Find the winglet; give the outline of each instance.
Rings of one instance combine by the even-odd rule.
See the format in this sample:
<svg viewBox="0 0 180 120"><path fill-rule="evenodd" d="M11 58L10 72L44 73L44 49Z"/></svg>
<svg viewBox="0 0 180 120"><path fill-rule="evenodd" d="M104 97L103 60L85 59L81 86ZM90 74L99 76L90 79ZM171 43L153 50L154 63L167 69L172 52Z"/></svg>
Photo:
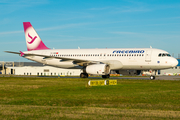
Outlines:
<svg viewBox="0 0 180 120"><path fill-rule="evenodd" d="M21 58L24 54L24 53L20 51L21 55L20 53Z"/></svg>

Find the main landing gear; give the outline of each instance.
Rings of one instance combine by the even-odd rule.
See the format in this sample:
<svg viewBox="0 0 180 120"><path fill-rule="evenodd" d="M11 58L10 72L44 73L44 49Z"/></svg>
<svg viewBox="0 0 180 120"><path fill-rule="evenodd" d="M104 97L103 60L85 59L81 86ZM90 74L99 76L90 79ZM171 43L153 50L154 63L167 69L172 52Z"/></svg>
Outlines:
<svg viewBox="0 0 180 120"><path fill-rule="evenodd" d="M88 78L88 74L86 73L81 73L80 76L80 78Z"/></svg>
<svg viewBox="0 0 180 120"><path fill-rule="evenodd" d="M108 75L102 75L102 78L109 78L110 77L109 73Z"/></svg>
<svg viewBox="0 0 180 120"><path fill-rule="evenodd" d="M80 78L88 78L88 74L86 73L81 73L80 76ZM108 75L102 75L102 78L109 78L110 77L109 73Z"/></svg>

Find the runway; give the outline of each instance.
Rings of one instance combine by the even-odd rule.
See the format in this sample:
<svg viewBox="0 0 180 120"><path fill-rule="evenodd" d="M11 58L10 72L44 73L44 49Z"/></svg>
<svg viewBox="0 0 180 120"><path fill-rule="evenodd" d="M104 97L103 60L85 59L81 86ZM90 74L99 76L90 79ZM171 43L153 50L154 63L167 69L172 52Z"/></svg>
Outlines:
<svg viewBox="0 0 180 120"><path fill-rule="evenodd" d="M155 80L180 80L180 76L156 76ZM111 77L114 79L138 79L149 80L151 79L147 76L148 77L113 77L115 78Z"/></svg>
<svg viewBox="0 0 180 120"><path fill-rule="evenodd" d="M24 76L20 75L0 75L0 77L37 77L52 78L81 78L78 76L58 76L60 77L56 76L32 76L28 75L30 76L25 75L27 76L22 75ZM111 77L108 79L131 79L146 80L150 80L149 76L144 76L146 77L140 76L124 76L126 77L120 76L122 77ZM180 76L156 76L155 80L180 80ZM100 77L90 77L92 76L88 77L88 79L103 79Z"/></svg>
<svg viewBox="0 0 180 120"><path fill-rule="evenodd" d="M124 76L120 77L111 77L108 79L133 79L146 80L150 80L149 76L144 76L146 77L138 76L140 77L136 76L132 77L134 76L131 76L127 77L129 76L123 77ZM180 80L180 76L156 76L155 80ZM78 76L67 76L63 77L65 76L61 77L61 76L58 78L81 78ZM88 77L88 79L103 79L100 77ZM57 76L47 76L49 77L53 77L57 78ZM46 76L38 76L41 77L48 77Z"/></svg>

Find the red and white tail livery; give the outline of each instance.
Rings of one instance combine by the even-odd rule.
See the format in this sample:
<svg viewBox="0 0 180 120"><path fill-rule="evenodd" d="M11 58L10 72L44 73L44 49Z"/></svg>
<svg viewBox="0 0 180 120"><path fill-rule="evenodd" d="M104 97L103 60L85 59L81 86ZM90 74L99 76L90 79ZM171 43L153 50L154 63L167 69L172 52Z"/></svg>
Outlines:
<svg viewBox="0 0 180 120"><path fill-rule="evenodd" d="M45 44L44 44L39 36L33 27L30 22L23 22L25 36L26 40L27 48L28 51L35 50L40 50L49 49L48 46L47 48Z"/></svg>

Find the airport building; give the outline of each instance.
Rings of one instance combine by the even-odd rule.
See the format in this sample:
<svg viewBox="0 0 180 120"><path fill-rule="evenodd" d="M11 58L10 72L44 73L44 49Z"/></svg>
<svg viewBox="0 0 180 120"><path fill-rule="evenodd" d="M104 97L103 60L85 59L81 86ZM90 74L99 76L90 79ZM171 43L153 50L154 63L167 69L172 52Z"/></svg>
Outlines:
<svg viewBox="0 0 180 120"><path fill-rule="evenodd" d="M44 66L42 63L30 62L6 62L0 61L0 74L6 74L23 75L38 75L43 76L47 75L54 76L79 76L81 72L81 70L79 69L65 69L48 66ZM169 69L160 70L154 71L156 72L152 74L160 75L180 75L180 59L177 59L179 63L177 66ZM136 70L120 70L116 71L111 71L111 74L129 75L133 75L131 76L138 75L149 75L151 74L148 70L144 71Z"/></svg>
<svg viewBox="0 0 180 120"><path fill-rule="evenodd" d="M59 68L48 66L44 66L44 65L40 63L30 62L0 62L0 74L6 74L23 75L42 75L42 76L46 75L59 76L57 75L62 76L76 76L78 75L79 77L81 70L79 69L65 69Z"/></svg>

